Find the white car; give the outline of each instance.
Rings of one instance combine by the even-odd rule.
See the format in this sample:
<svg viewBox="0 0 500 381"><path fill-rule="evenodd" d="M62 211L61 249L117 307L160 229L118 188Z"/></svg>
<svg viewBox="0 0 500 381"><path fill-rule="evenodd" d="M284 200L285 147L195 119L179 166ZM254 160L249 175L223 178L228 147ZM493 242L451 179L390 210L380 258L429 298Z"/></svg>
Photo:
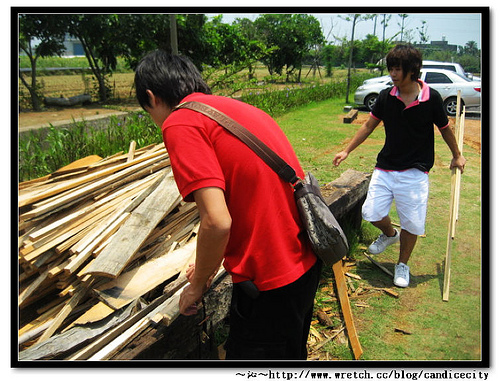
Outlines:
<svg viewBox="0 0 500 381"><path fill-rule="evenodd" d="M434 69L421 69L420 78L430 86L439 92L443 100L445 109L448 116L455 116L457 103L457 90L461 89L461 94L462 102L465 104L466 108L479 107L481 103L481 82L477 81L473 81L454 72L448 70ZM356 104L363 106L371 110L380 91L393 86L390 76L383 76L376 80L372 81L370 80L366 81L356 90L354 99Z"/></svg>
<svg viewBox="0 0 500 381"><path fill-rule="evenodd" d="M393 84L390 76L386 75L386 76L377 77L369 79L364 81L362 85L355 90L354 100L357 105L364 106L370 110L371 110L374 104L379 93L384 89L393 86Z"/></svg>
<svg viewBox="0 0 500 381"><path fill-rule="evenodd" d="M422 69L419 77L432 88L438 91L443 99L445 110L448 116L456 116L457 98L457 91L461 89L461 95L462 101L466 108L476 107L480 107L481 103L481 82L472 80L449 70L431 69Z"/></svg>
<svg viewBox="0 0 500 381"><path fill-rule="evenodd" d="M471 73L465 72L462 66L458 63L424 60L422 64L422 69L438 69L449 70L457 73L462 76L463 76L472 80L480 81L481 79L475 76Z"/></svg>

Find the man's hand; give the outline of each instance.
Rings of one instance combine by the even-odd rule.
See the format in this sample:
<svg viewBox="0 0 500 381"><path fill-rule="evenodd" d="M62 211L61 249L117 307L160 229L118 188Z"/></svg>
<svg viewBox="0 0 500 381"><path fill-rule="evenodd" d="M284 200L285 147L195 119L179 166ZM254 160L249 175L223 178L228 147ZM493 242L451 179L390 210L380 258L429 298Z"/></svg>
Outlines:
<svg viewBox="0 0 500 381"><path fill-rule="evenodd" d="M462 155L458 156L460 157L454 158L452 159L450 165L450 169L457 168L463 173L463 172L465 168L466 160L464 156Z"/></svg>
<svg viewBox="0 0 500 381"><path fill-rule="evenodd" d="M197 289L190 284L188 284L180 295L179 304L179 309L180 313L187 316L196 314L198 310L198 306L201 300L203 294L203 290Z"/></svg>
<svg viewBox="0 0 500 381"><path fill-rule="evenodd" d="M337 153L332 162L334 166L337 166L348 157L349 154L345 151L340 151L342 152Z"/></svg>

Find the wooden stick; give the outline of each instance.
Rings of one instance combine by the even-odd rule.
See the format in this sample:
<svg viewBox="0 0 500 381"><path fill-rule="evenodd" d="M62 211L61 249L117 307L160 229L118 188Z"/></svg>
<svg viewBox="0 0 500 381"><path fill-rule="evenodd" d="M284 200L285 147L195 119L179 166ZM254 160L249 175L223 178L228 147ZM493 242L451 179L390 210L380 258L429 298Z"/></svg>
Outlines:
<svg viewBox="0 0 500 381"><path fill-rule="evenodd" d="M90 286L91 282L85 284L81 284L76 294L75 293L66 305L65 305L55 318L51 325L47 328L37 342L40 343L46 340L52 336L61 325L66 318L71 312L80 302L86 294Z"/></svg>
<svg viewBox="0 0 500 381"><path fill-rule="evenodd" d="M394 275L392 272L383 266L365 252L362 253L375 265L381 270L388 275L392 279Z"/></svg>
<svg viewBox="0 0 500 381"><path fill-rule="evenodd" d="M353 321L351 308L349 299L347 293L347 289L342 264L342 260L335 263L332 267L334 274L335 281L337 290L337 295L340 302L341 308L350 343L356 360L359 359L363 352L357 334L355 326Z"/></svg>
<svg viewBox="0 0 500 381"><path fill-rule="evenodd" d="M132 140L129 146L129 150L127 158L127 162L129 162L134 159L136 146L136 142Z"/></svg>
<svg viewBox="0 0 500 381"><path fill-rule="evenodd" d="M448 228L448 233L446 251L444 271L443 291L442 300L447 302L449 299L450 284L451 272L451 256L452 244L455 234L456 224L458 217L458 205L459 191L461 179L461 171L454 167L452 171L451 182L450 213ZM461 153L462 152L463 144L463 135L465 108L463 106L463 113L461 118L459 107L457 107L456 124L456 135L458 135L458 147ZM461 104L461 93L459 89L457 96L457 105Z"/></svg>

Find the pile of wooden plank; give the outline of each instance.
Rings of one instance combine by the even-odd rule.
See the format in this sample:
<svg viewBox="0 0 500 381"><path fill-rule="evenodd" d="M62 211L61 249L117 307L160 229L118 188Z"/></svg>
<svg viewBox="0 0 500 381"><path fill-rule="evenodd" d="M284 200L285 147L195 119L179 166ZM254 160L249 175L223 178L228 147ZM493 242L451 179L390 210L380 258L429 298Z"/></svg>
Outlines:
<svg viewBox="0 0 500 381"><path fill-rule="evenodd" d="M196 233L200 218L195 205L183 203L172 175L169 158L163 144L150 146L137 150L132 143L129 152L102 159L96 156L84 158L45 177L19 184L19 299L19 360L57 359L96 360L109 358L150 324L170 321L178 315L178 297L186 282L184 271L193 260L196 248Z"/></svg>

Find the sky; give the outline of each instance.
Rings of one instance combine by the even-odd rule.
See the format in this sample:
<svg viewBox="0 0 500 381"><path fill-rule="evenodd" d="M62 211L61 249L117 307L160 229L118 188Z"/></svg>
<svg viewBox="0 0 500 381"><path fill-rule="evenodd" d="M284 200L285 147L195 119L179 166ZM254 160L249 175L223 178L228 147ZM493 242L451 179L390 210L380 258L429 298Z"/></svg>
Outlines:
<svg viewBox="0 0 500 381"><path fill-rule="evenodd" d="M473 9L468 13L435 13L431 11L433 13L406 13L410 16L405 19L405 30L413 30L413 41L419 41L417 29L422 27L422 21L424 21L427 29L426 35L429 37L429 41L440 41L444 39L451 45L457 45L464 46L470 41L476 41L478 48L481 48L481 13L473 13ZM349 14L327 13L311 13L320 23L323 29L324 36L330 41L334 41L334 36L350 38L352 31L352 22L346 21L345 18ZM361 21L356 24L355 33L355 39L363 40L366 35L374 33L374 21ZM386 38L392 37L400 31L401 18L396 10L391 14L386 31ZM223 13L223 22L230 23L236 19L245 17L254 20L258 17L258 13L243 13L239 14L229 13ZM377 19L375 33L382 40L382 26L381 24L382 16L378 16ZM283 8L283 12L291 12L287 8ZM310 9L314 12L314 7ZM333 13L336 8L332 8ZM210 14L207 16L212 16L215 14Z"/></svg>

